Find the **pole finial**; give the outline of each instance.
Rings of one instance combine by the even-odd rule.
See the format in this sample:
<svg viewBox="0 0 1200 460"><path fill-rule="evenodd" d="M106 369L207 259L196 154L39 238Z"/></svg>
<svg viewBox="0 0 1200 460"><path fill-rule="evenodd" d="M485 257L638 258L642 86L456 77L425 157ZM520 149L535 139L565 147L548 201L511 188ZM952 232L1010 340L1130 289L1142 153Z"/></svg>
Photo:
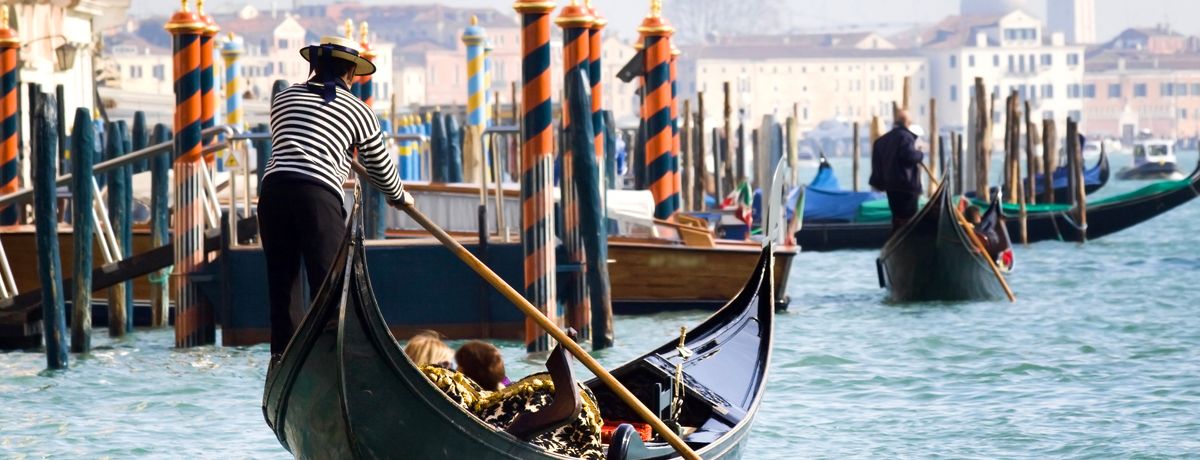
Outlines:
<svg viewBox="0 0 1200 460"><path fill-rule="evenodd" d="M0 6L0 28L8 29L9 25L9 4L4 4Z"/></svg>
<svg viewBox="0 0 1200 460"><path fill-rule="evenodd" d="M188 0L181 0L181 11L187 13L185 12L189 12Z"/></svg>
<svg viewBox="0 0 1200 460"><path fill-rule="evenodd" d="M352 19L346 19L344 26L344 32L345 38L353 40L354 25Z"/></svg>
<svg viewBox="0 0 1200 460"><path fill-rule="evenodd" d="M367 21L363 21L360 25L359 29L360 35L360 41L364 44L368 42L369 28Z"/></svg>
<svg viewBox="0 0 1200 460"><path fill-rule="evenodd" d="M478 18L476 15L472 15L470 19L470 25L473 26L477 26L478 24Z"/></svg>
<svg viewBox="0 0 1200 460"><path fill-rule="evenodd" d="M651 0L649 17L654 18L660 18L662 11L662 0Z"/></svg>
<svg viewBox="0 0 1200 460"><path fill-rule="evenodd" d="M204 13L204 0L196 0L197 13L201 15L205 14Z"/></svg>

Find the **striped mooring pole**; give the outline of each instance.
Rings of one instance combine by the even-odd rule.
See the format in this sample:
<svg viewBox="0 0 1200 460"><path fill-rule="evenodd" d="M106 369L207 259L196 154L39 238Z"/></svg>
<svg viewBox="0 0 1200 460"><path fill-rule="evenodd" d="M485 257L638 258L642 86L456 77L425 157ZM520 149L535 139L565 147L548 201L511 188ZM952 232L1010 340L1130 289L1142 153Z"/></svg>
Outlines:
<svg viewBox="0 0 1200 460"><path fill-rule="evenodd" d="M242 102L242 89L240 71L240 58L244 53L244 47L243 40L230 32L220 52L225 64L225 89L226 111L226 123L240 130L246 129Z"/></svg>
<svg viewBox="0 0 1200 460"><path fill-rule="evenodd" d="M672 199L676 210L683 210L683 205L681 159L682 153L680 131L680 119L678 111L679 103L677 76L677 60L681 52L672 42L670 49L669 73L671 93L670 111L671 115L671 124L673 143L671 173L674 179L672 193Z"/></svg>
<svg viewBox="0 0 1200 460"><path fill-rule="evenodd" d="M563 243L566 257L565 262L572 270L564 273L565 281L564 303L566 324L578 331L580 341L588 341L591 337L591 314L585 275L586 256L580 231L579 191L575 182L574 152L570 142L564 142L561 157L561 175L560 186L562 198ZM586 77L590 64L590 30L593 18L587 8L572 0L571 4L563 8L555 23L563 29L563 49L564 81ZM562 103L562 128L564 133L569 132L573 123L591 123L591 120L572 120L569 115L568 104L575 95L567 94ZM570 88L570 84L563 87Z"/></svg>
<svg viewBox="0 0 1200 460"><path fill-rule="evenodd" d="M483 152L482 146L474 145L482 141L482 133L488 122L487 90L485 86L485 59L484 45L487 39L486 32L478 23L478 18L472 15L469 26L464 30L461 39L466 48L468 93L467 102L467 118L464 131L471 142L463 146L462 161L464 168L464 179L468 181L478 181L480 187L484 187L484 163L479 154Z"/></svg>
<svg viewBox="0 0 1200 460"><path fill-rule="evenodd" d="M364 187L365 228L366 239L381 239L385 238L387 202L381 191L374 187ZM374 102L373 79L371 75L357 76L355 81L359 88L358 95L374 115ZM374 61L378 54L372 50L369 41L369 27L366 21L360 23L359 28L360 36L361 56L369 61Z"/></svg>
<svg viewBox="0 0 1200 460"><path fill-rule="evenodd" d="M522 33L523 126L521 174L522 216L525 292L526 298L555 324L561 324L557 308L553 181L554 161L554 135L552 125L550 26L549 14L557 6L554 0L517 0L512 7L521 15ZM550 338L532 319L525 319L525 343L529 352L548 351L551 347Z"/></svg>
<svg viewBox="0 0 1200 460"><path fill-rule="evenodd" d="M593 19L591 23L588 74L591 85L591 109L594 134L594 147L598 165L600 209L601 221L599 231L603 236L607 236L606 181L606 150L605 135L606 131L602 91L602 30L608 23L592 5L590 0L585 3ZM588 296L591 309L590 337L594 350L611 347L614 343L612 317L611 296L608 292L610 286L598 286L590 281ZM591 259L588 275L592 275L592 269L607 271L606 267L598 264L607 264L607 237L600 237L598 241L599 248ZM603 273L603 279L608 280L607 273ZM596 279L594 275L588 279Z"/></svg>
<svg viewBox="0 0 1200 460"><path fill-rule="evenodd" d="M190 278L204 264L203 241L205 221L200 178L203 158L201 143L202 104L201 99L201 35L207 26L198 15L188 10L187 0L181 0L181 9L172 16L165 28L173 37L176 102L174 148L175 152L173 186L175 190L172 241L175 262L172 278L176 301L175 342L177 347L183 348L212 343L211 311L202 304Z"/></svg>
<svg viewBox="0 0 1200 460"><path fill-rule="evenodd" d="M18 168L19 149L18 140L20 125L20 117L18 99L20 90L18 82L18 57L20 41L16 31L9 27L9 4L0 5L0 194L15 193L18 189L19 166ZM0 210L0 225L13 225L18 223L17 205L9 204Z"/></svg>
<svg viewBox="0 0 1200 460"><path fill-rule="evenodd" d="M212 18L203 11L204 0L196 0L197 8L197 13L204 24L204 28L200 33L200 80L201 102L201 130L214 127L217 107L217 99L214 68L214 39L220 29ZM224 170L224 164L217 165L215 154L209 154L204 157L211 171Z"/></svg>
<svg viewBox="0 0 1200 460"><path fill-rule="evenodd" d="M670 79L670 38L674 30L661 15L661 0L652 0L650 13L644 19L638 30L644 39L645 64L644 79L643 117L646 128L645 145L646 185L652 193L655 204L654 217L666 220L677 211L677 201L675 170L674 136L672 125L672 103Z"/></svg>

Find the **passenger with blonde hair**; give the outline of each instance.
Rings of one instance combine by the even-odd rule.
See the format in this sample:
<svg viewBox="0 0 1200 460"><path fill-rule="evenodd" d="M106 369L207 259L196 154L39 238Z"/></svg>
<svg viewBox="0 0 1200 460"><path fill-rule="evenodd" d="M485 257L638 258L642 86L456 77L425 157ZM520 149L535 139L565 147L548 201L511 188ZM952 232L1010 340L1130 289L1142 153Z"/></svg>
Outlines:
<svg viewBox="0 0 1200 460"><path fill-rule="evenodd" d="M404 348L405 353L419 368L432 365L450 370L455 370L454 351L441 340L441 335L435 331L425 330L413 336Z"/></svg>

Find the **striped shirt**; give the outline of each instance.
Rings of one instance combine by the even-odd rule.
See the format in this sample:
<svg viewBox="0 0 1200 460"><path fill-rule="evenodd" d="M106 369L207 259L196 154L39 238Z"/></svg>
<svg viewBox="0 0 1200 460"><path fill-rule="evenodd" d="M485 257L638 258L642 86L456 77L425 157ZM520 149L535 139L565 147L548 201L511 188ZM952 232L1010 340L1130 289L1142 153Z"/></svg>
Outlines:
<svg viewBox="0 0 1200 460"><path fill-rule="evenodd" d="M370 181L392 201L400 200L402 189L395 162L388 153L378 120L369 107L351 93L339 86L333 101L325 103L319 94L308 89L305 83L293 85L277 94L271 105L270 123L273 154L267 164L264 177L284 172L308 176L326 185L340 196L350 171L353 149L357 149L359 162L363 164L368 172Z"/></svg>

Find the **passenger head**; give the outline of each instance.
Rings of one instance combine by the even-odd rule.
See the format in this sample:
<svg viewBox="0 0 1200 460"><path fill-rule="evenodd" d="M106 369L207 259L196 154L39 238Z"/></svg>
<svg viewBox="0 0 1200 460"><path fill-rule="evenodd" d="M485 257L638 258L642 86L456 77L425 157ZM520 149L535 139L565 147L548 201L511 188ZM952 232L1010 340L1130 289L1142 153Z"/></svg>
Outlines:
<svg viewBox="0 0 1200 460"><path fill-rule="evenodd" d="M439 333L427 330L418 333L411 338L405 347L404 352L418 367L429 365L437 366L454 370L454 351L442 341Z"/></svg>
<svg viewBox="0 0 1200 460"><path fill-rule="evenodd" d="M978 225L981 221L981 214L978 206L971 205L967 206L964 212L964 216L968 222Z"/></svg>
<svg viewBox="0 0 1200 460"><path fill-rule="evenodd" d="M476 382L485 390L496 391L502 388L502 384L506 379L505 366L499 350L494 346L488 343L480 341L471 341L462 345L454 355L457 362L459 371Z"/></svg>
<svg viewBox="0 0 1200 460"><path fill-rule="evenodd" d="M896 114L894 124L899 127L908 127L910 123L910 117L906 110L899 110Z"/></svg>

